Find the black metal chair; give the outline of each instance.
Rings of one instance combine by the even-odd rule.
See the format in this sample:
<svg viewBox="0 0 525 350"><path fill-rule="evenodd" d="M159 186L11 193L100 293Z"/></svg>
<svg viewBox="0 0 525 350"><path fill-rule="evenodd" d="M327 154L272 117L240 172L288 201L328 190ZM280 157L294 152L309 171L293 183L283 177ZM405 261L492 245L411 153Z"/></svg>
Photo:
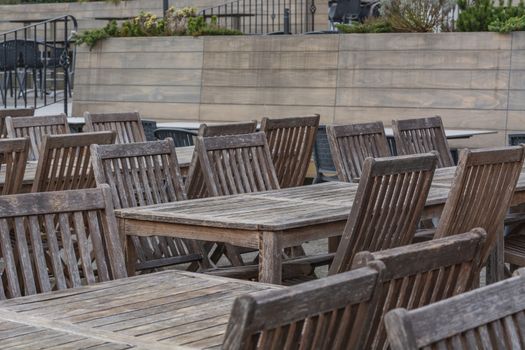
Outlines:
<svg viewBox="0 0 525 350"><path fill-rule="evenodd" d="M509 134L508 137L508 142L510 146L516 146L521 144L525 144L525 134L519 133L521 134L517 134Z"/></svg>
<svg viewBox="0 0 525 350"><path fill-rule="evenodd" d="M197 135L197 131L190 130L177 128L160 128L156 130L155 129L154 134L156 139L162 140L170 136L174 141L175 147L179 147L194 146L194 139Z"/></svg>
<svg viewBox="0 0 525 350"><path fill-rule="evenodd" d="M339 181L336 173L336 169L333 160L326 131L326 125L319 125L316 140L314 146L314 150L313 154L314 158L314 162L316 167L316 176L312 183L318 183L332 181ZM335 175L326 175L326 173L331 173Z"/></svg>
<svg viewBox="0 0 525 350"><path fill-rule="evenodd" d="M8 89L13 97L13 83L12 78L14 72L16 78L19 79L18 75L16 75L17 60L16 53L13 49L0 45L0 73L2 73L2 79L0 82L0 93L2 101L2 104L6 105L7 93ZM18 80L18 84L20 85L20 80Z"/></svg>
<svg viewBox="0 0 525 350"><path fill-rule="evenodd" d="M157 130L157 124L155 120L141 119L144 131L146 138L147 141L156 141L157 139L155 135L155 131Z"/></svg>
<svg viewBox="0 0 525 350"><path fill-rule="evenodd" d="M22 95L26 100L27 72L30 71L32 75L35 92L37 95L39 87L43 94L43 69L44 65L42 59L42 53L40 49L40 43L36 41L22 40L16 39L18 40L7 40L0 44L0 46L5 48L8 53L8 56L15 55L15 73L19 86L19 96Z"/></svg>

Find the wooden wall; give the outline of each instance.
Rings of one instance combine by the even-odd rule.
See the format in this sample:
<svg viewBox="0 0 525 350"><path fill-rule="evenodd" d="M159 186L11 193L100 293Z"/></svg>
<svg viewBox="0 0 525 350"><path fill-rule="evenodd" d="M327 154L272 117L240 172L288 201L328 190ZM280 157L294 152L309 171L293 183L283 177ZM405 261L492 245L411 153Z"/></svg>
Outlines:
<svg viewBox="0 0 525 350"><path fill-rule="evenodd" d="M380 120L389 126L392 119L436 115L441 115L447 128L496 129L499 134L476 137L468 141L455 142L454 146L504 145L507 131L525 130L525 33L506 35L490 33L447 33L443 34L381 34L229 37L112 39L104 42L91 52L81 46L78 56L73 114L79 115L86 111L138 110L145 116L159 120L234 121L273 116L320 113L324 123L350 123Z"/></svg>

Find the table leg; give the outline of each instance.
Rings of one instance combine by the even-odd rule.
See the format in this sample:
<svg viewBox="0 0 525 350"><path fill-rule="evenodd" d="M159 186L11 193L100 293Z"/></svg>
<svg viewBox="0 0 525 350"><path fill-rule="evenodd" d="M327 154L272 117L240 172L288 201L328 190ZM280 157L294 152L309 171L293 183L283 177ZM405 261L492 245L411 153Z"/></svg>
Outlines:
<svg viewBox="0 0 525 350"><path fill-rule="evenodd" d="M486 266L486 283L489 284L494 283L500 281L504 279L504 235L502 229L498 234L494 249L493 250L488 259Z"/></svg>
<svg viewBox="0 0 525 350"><path fill-rule="evenodd" d="M137 256L134 244L131 236L126 236L125 240L126 242L125 254L126 260L126 265L128 276L134 276L136 272Z"/></svg>
<svg viewBox="0 0 525 350"><path fill-rule="evenodd" d="M259 253L260 257L259 266L259 282L275 284L281 284L282 280L282 243L280 240L279 232L262 232L259 236Z"/></svg>

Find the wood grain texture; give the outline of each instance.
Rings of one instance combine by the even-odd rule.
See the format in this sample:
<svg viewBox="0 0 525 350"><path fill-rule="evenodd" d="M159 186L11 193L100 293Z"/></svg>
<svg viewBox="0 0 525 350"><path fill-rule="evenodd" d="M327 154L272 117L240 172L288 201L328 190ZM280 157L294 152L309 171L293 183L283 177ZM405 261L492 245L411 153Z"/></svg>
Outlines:
<svg viewBox="0 0 525 350"><path fill-rule="evenodd" d="M34 116L34 113L35 109L33 108L19 108L15 109L1 109L0 112L0 138L7 138L7 131L5 123L5 118L8 117L16 118L17 117L23 117Z"/></svg>
<svg viewBox="0 0 525 350"><path fill-rule="evenodd" d="M30 143L29 138L20 138L16 139L0 139L0 171L3 175L3 181L0 194L4 195L21 193L26 167L26 163L28 156Z"/></svg>
<svg viewBox="0 0 525 350"><path fill-rule="evenodd" d="M116 138L115 142L119 144L139 142L146 142L146 138L142 122L138 112L103 113L95 114L87 112L84 113L85 123L85 131L91 132L108 131L112 131L116 132Z"/></svg>

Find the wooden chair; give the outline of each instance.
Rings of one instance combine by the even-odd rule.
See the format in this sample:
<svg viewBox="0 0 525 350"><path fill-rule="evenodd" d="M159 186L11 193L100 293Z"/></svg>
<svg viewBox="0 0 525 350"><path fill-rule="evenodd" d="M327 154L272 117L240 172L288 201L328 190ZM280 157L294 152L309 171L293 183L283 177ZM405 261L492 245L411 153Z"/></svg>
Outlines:
<svg viewBox="0 0 525 350"><path fill-rule="evenodd" d="M481 288L420 308L408 311L402 308L391 311L384 317L390 345L393 350L444 349L458 350L465 349L523 349L525 345L525 300L523 296L525 292L525 270L520 268L515 277Z"/></svg>
<svg viewBox="0 0 525 350"><path fill-rule="evenodd" d="M5 123L5 120L8 116L13 118L20 117L25 117L34 116L34 113L35 109L33 108L18 108L16 109L0 109L0 138L7 138L7 131Z"/></svg>
<svg viewBox="0 0 525 350"><path fill-rule="evenodd" d="M3 195L16 194L21 192L29 149L29 138L18 138L16 139L0 139L0 169L5 174L4 183L0 193Z"/></svg>
<svg viewBox="0 0 525 350"><path fill-rule="evenodd" d="M362 176L351 211L334 259L329 271L331 275L349 270L353 259L356 253L363 250L376 251L409 244L412 240L427 198L437 161L436 155L431 154L381 158L367 158L364 163Z"/></svg>
<svg viewBox="0 0 525 350"><path fill-rule="evenodd" d="M175 144L175 147L186 147L194 145L194 140L197 135L196 131L177 128L159 128L154 131L155 138L158 140L163 140L167 138L172 138Z"/></svg>
<svg viewBox="0 0 525 350"><path fill-rule="evenodd" d="M31 144L28 160L38 160L40 156L40 151L43 141L45 135L61 135L70 133L70 129L67 121L67 117L64 113L59 115L35 117L19 117L15 118L7 117L6 122L7 133L9 138L29 137Z"/></svg>
<svg viewBox="0 0 525 350"><path fill-rule="evenodd" d="M331 151L333 157L339 180L347 182L358 182L363 170L363 163L367 157L377 158L391 156L390 151L382 122L375 122L371 123L346 125L331 125L327 127Z"/></svg>
<svg viewBox="0 0 525 350"><path fill-rule="evenodd" d="M145 142L147 141L146 137L140 116L138 112L108 113L93 114L88 112L84 113L85 122L84 131L90 132L105 131L116 131L117 135L115 143L120 144L139 142Z"/></svg>
<svg viewBox="0 0 525 350"><path fill-rule="evenodd" d="M454 162L450 150L446 137L441 119L438 115L434 117L402 120L393 120L392 125L397 151L401 155L423 153L434 151L438 151L438 168L454 166Z"/></svg>
<svg viewBox="0 0 525 350"><path fill-rule="evenodd" d="M211 137L235 135L246 134L250 134L255 132L257 127L257 121L253 121L249 122L214 125L209 126L205 124L201 124L198 132L198 136L203 137ZM188 199L203 198L209 197L210 195L207 191L207 189L202 172L198 154L194 152L185 186Z"/></svg>
<svg viewBox="0 0 525 350"><path fill-rule="evenodd" d="M270 349L317 349L321 350L354 349L362 349L363 336L369 325L369 316L375 305L374 301L377 287L377 281L381 273L382 265L370 266L281 290L270 290L245 295L237 298L234 302L222 347L227 350Z"/></svg>
<svg viewBox="0 0 525 350"><path fill-rule="evenodd" d="M261 131L265 132L272 157L281 188L293 187L303 185L311 158L320 118L319 114L314 116L296 117L276 119L263 118L261 124Z"/></svg>
<svg viewBox="0 0 525 350"><path fill-rule="evenodd" d="M70 190L95 187L95 180L91 163L90 152L90 146L93 144L110 144L114 142L116 135L114 131L103 131L105 132L82 133L66 135L45 135L42 146L42 154L38 161L36 173L32 188L32 192L40 192Z"/></svg>
<svg viewBox="0 0 525 350"><path fill-rule="evenodd" d="M471 150L461 150L454 181L433 238L440 238L468 231L474 227L483 227L488 233L487 242L482 257L482 263L484 263L499 237L503 237L503 223L511 202L518 179L522 168L525 155L525 148L520 146Z"/></svg>
<svg viewBox="0 0 525 350"><path fill-rule="evenodd" d="M183 187L182 178L177 159L173 140L169 138L163 141L113 145L91 145L91 154L94 174L97 185L108 184L110 188L115 208L119 209L171 202L187 199ZM175 264L201 260L203 256L195 253L195 243L186 240L163 237L133 237L133 241L139 262L136 268L138 270L148 269Z"/></svg>
<svg viewBox="0 0 525 350"><path fill-rule="evenodd" d="M472 289L479 282L480 262L487 235L483 229L475 229L469 232L441 239L404 246L373 253L365 252L358 253L355 258L353 268L359 268L380 263L385 267L379 278L378 284L381 288L378 292L377 303L371 319L363 349L388 349L387 335L384 324L384 315L389 311L395 308L402 307L413 309L439 301Z"/></svg>
<svg viewBox="0 0 525 350"><path fill-rule="evenodd" d="M0 276L0 298L12 298L76 287L126 277L124 257L117 229L117 224L111 201L111 193L107 186L95 189L0 196L0 248L5 264L5 276Z"/></svg>

